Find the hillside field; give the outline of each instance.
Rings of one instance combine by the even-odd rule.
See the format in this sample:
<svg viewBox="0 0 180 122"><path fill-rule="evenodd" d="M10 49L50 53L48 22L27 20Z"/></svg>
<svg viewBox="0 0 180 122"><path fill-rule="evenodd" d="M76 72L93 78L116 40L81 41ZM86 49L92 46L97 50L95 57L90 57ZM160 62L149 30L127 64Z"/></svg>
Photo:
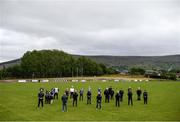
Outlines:
<svg viewBox="0 0 180 122"><path fill-rule="evenodd" d="M55 120L66 121L70 121L74 120L79 121L110 121L131 120L135 120L142 121L146 120L148 121L155 120L159 121L166 120L171 120L180 121L180 82L170 81L166 81L136 82L120 82L116 83L112 81L108 82L102 82L98 81L96 82L76 83L68 82L70 83L61 82L57 83L53 82L45 83L0 83L0 121L8 120L21 120L19 121L28 120L32 120L36 121L43 120L50 121ZM123 88L125 92L124 96L124 100L121 104L119 108L115 107L115 100L111 100L110 103L105 103L103 94L102 109L100 110L95 110L96 103L95 98L97 94L97 90L99 87L104 90L105 88L110 86L114 87L115 92L121 88ZM85 91L84 96L84 101L78 101L78 107L72 107L72 99L68 99L68 112L62 112L61 108L62 106L61 101L61 97L63 93L66 88L69 88L73 85L77 89L84 88ZM40 87L42 87L49 90L54 87L58 87L60 90L59 99L55 100L53 104L45 104L43 108L37 108L37 95ZM136 89L140 86L143 90L145 89L149 92L149 97L148 104L144 106L143 101L136 101ZM130 85L133 90L133 98L134 106L127 106L127 89ZM92 91L92 105L86 105L86 99L85 95L89 86L91 87Z"/></svg>

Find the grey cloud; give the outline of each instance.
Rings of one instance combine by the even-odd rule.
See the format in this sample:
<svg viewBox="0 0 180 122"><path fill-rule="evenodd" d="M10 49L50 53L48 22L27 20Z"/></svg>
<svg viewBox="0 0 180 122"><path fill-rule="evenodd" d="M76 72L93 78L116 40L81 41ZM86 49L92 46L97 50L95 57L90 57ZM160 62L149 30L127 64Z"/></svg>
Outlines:
<svg viewBox="0 0 180 122"><path fill-rule="evenodd" d="M92 0L50 0L33 0L29 1L17 0L1 0L0 3L0 52L0 61L8 60L21 57L24 52L35 49L61 49L70 53L77 54L95 55L99 54L104 55L155 55L178 54L180 53L180 1L176 0L138 0L134 1L130 0L102 0L98 1Z"/></svg>

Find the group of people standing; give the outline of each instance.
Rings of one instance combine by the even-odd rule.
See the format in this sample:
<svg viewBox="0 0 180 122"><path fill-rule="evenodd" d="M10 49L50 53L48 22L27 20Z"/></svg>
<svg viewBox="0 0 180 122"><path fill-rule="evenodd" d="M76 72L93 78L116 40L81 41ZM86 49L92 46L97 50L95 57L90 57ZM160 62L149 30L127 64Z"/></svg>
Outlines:
<svg viewBox="0 0 180 122"><path fill-rule="evenodd" d="M130 86L128 89L128 95L127 93L128 97L128 105L132 105L133 107L133 96L132 98L133 94L132 89ZM141 100L142 91L140 87L138 87L137 91L136 89L137 99L138 101L142 101ZM144 104L147 104L148 94L148 93L145 89L143 93Z"/></svg>
<svg viewBox="0 0 180 122"><path fill-rule="evenodd" d="M50 91L46 90L46 94L44 94L44 89L42 88L40 88L40 90L38 94L38 107L40 107L40 103L43 108L43 100L45 96L45 103L48 104L52 104L54 99L58 99L58 97L59 89L57 88L52 88Z"/></svg>
<svg viewBox="0 0 180 122"><path fill-rule="evenodd" d="M77 107L78 96L79 96L79 101L83 101L84 95L84 89L82 88L80 89L79 94L80 95L78 95L78 91L72 86L69 91L68 88L66 89L62 97L61 96L62 104L62 111L65 112L67 111L67 103L69 95L71 100L72 98L73 100L73 108L74 106ZM89 90L87 92L87 104L91 104L91 90L89 87Z"/></svg>
<svg viewBox="0 0 180 122"><path fill-rule="evenodd" d="M67 106L68 98L73 99L73 106L77 107L78 97L79 95L79 101L83 101L84 94L84 90L82 87L79 91L79 93L73 86L69 89L67 88L64 92L64 93L61 98L62 104L62 111L65 112L67 111ZM51 100L56 99L54 98L58 99L58 95L59 89L57 88L52 88L50 92L46 91L45 99L45 103L52 103ZM104 92L105 99L105 103L109 103L111 101L109 100L114 100L114 93L115 93L112 87L110 85L110 87L105 89ZM125 90L121 89L120 90L116 92L115 97L115 106L118 107L119 107L121 102L123 102L124 91ZM98 88L97 92L96 101L96 109L101 109L102 105L102 93L101 88ZM133 94L132 89L130 86L127 91L128 101L128 105L133 105ZM41 104L43 108L43 101L44 95L43 91L45 91L41 88L39 93L38 94L38 107L40 107L40 103ZM91 98L92 94L91 89L89 86L86 96L87 96L87 105L90 104L91 104ZM141 88L139 86L138 89L136 91L137 96L137 100L139 101L141 100L142 92ZM143 93L144 104L147 104L148 97L148 93L145 89Z"/></svg>

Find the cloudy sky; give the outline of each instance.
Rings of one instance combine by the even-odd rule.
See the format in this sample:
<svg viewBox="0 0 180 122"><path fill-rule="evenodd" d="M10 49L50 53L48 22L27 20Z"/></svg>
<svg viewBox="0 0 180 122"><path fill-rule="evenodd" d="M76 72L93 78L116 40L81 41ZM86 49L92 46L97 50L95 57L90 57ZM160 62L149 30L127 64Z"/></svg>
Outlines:
<svg viewBox="0 0 180 122"><path fill-rule="evenodd" d="M72 54L91 55L142 55L146 56L157 55L163 55L180 54L180 0L0 0L0 62L6 61L18 58L22 56L27 50L53 49L57 49L65 51Z"/></svg>

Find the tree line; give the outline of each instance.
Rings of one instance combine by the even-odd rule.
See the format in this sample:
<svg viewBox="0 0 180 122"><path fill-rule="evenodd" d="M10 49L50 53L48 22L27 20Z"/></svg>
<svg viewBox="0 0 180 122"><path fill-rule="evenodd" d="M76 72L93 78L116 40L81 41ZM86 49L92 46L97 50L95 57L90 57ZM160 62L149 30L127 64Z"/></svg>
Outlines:
<svg viewBox="0 0 180 122"><path fill-rule="evenodd" d="M43 77L62 77L81 76L97 76L105 74L112 74L116 71L111 68L106 67L105 65L101 63L97 63L88 58L81 56L77 58L65 52L57 50L41 50L39 51L35 50L33 51L29 51L25 53L21 59L21 61L20 65L16 65L11 67L0 70L0 77L1 79L6 78L38 78Z"/></svg>
<svg viewBox="0 0 180 122"><path fill-rule="evenodd" d="M178 73L179 70L170 70L172 71L160 70L161 71L152 70L151 74L146 73L146 70L142 68L136 67L134 67L130 69L130 75L144 75L145 77L156 78L162 79L173 80L177 80L176 73Z"/></svg>

